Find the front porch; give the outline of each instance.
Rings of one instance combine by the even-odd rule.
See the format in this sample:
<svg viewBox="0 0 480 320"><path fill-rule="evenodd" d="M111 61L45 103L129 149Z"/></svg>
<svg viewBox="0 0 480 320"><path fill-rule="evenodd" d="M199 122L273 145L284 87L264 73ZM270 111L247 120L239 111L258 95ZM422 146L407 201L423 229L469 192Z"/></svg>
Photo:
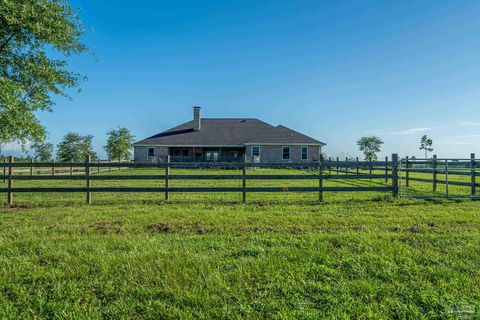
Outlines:
<svg viewBox="0 0 480 320"><path fill-rule="evenodd" d="M170 156L170 161L173 162L244 162L245 148L243 147L169 147L168 153Z"/></svg>

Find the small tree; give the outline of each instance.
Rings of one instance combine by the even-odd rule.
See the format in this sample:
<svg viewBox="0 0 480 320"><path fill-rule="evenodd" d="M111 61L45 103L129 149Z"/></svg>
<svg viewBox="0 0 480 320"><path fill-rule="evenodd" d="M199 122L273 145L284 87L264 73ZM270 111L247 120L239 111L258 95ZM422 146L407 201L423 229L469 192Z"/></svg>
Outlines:
<svg viewBox="0 0 480 320"><path fill-rule="evenodd" d="M432 146L433 146L433 140L426 135L423 135L421 139L420 148L418 149L423 150L424 150L425 154L425 158L426 160L428 156L428 152L432 152L434 150Z"/></svg>
<svg viewBox="0 0 480 320"><path fill-rule="evenodd" d="M94 137L90 135L84 136L77 133L69 132L64 137L62 141L57 147L57 157L59 161L66 162L77 162L84 161L85 157L89 155L94 159L96 159L96 154L93 150L92 142Z"/></svg>
<svg viewBox="0 0 480 320"><path fill-rule="evenodd" d="M44 142L34 142L31 146L31 150L32 148L34 153L33 158L36 160L42 161L46 162L51 160L52 159L53 151L53 145L52 143Z"/></svg>
<svg viewBox="0 0 480 320"><path fill-rule="evenodd" d="M108 132L107 144L104 146L105 152L106 150L109 159L128 160L132 159L131 158L131 148L134 141L134 137L127 128L118 128L117 130L113 129Z"/></svg>
<svg viewBox="0 0 480 320"><path fill-rule="evenodd" d="M366 161L372 161L377 160L377 155L375 154L381 151L381 146L383 142L379 137L373 136L369 136L371 137L363 137L357 141L357 145L359 146L359 150L363 152Z"/></svg>

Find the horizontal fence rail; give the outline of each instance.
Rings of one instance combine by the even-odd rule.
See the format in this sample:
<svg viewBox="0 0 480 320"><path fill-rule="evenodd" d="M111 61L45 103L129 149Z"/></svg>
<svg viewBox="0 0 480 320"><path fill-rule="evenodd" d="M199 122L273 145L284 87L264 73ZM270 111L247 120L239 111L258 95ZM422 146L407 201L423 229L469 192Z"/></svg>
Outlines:
<svg viewBox="0 0 480 320"><path fill-rule="evenodd" d="M243 177L243 175L169 175L169 180L240 180L244 179L249 180L315 180L322 179L327 180L348 179L391 179L395 176L391 174L375 174L341 175L322 174L318 175L260 175L256 174ZM99 180L103 181L114 180L160 180L165 179L168 175L109 175L107 176L90 176L89 180ZM88 177L85 175L71 176L73 177L57 176L0 176L0 179L23 180L84 180Z"/></svg>
<svg viewBox="0 0 480 320"><path fill-rule="evenodd" d="M78 187L66 187L64 188L49 187L45 188L12 188L11 192L87 192L85 191L94 192L168 192L240 192L244 190L250 192L308 192L325 191L332 192L379 191L385 192L392 191L393 187L324 187L320 188L316 187L249 187L245 188L239 187L171 187L167 188L163 187L150 187L152 188L144 187L92 187L88 188ZM1 189L2 190L7 191L10 189Z"/></svg>
<svg viewBox="0 0 480 320"><path fill-rule="evenodd" d="M347 159L343 161L321 161L308 163L304 162L296 163L291 162L273 163L225 162L172 162L168 161L160 163L108 162L92 161L88 157L85 162L62 163L58 162L15 162L13 157L3 164L3 175L0 171L0 179L6 183L5 187L0 186L0 192L7 193L7 200L9 205L13 205L13 197L15 193L37 193L42 192L49 193L86 193L87 204L92 202L92 193L109 192L115 193L122 192L156 192L165 194L165 200L169 199L169 193L223 192L242 193L242 202L245 202L247 193L271 192L318 192L318 200L323 200L323 192L391 192L393 196L398 196L399 191L398 180L398 156L394 154L391 161L354 161ZM170 182L180 180L236 180L241 182L241 187L230 187L172 186ZM165 186L155 187L132 187L92 186L92 182L117 180L122 181L142 180L163 181ZM248 186L246 182L258 180L301 180L318 181L318 186L284 186L280 187L266 186ZM14 181L84 181L86 185L78 187L60 187L54 186L34 187L24 186L20 187L14 186ZM363 180L366 179L378 179L385 180L385 185L357 186L325 186L323 181L336 180ZM171 169L232 169L241 170L241 174L171 174ZM163 169L165 174L101 174L116 169L149 169ZM265 174L259 173L249 174L250 169L264 169L300 169L309 174ZM59 174L59 170L63 170L65 174ZM364 169L368 173L360 173ZM379 174L374 171L382 170Z"/></svg>
<svg viewBox="0 0 480 320"><path fill-rule="evenodd" d="M334 168L339 167L344 168L354 168L358 167L362 168L383 169L385 166L392 167L392 161L367 162L367 161L358 162L352 161L326 161L324 162L272 162L259 163L237 162L209 162L197 163L193 162L153 163L138 163L130 162L120 163L90 162L88 167L95 168L139 168L185 168L189 169L200 168L241 168L245 167L250 168L252 167L261 168ZM28 163L6 162L2 165L7 168L31 168L29 167L40 168L50 167L59 168L85 168L85 162L66 163L60 162L51 163L47 162L36 162Z"/></svg>

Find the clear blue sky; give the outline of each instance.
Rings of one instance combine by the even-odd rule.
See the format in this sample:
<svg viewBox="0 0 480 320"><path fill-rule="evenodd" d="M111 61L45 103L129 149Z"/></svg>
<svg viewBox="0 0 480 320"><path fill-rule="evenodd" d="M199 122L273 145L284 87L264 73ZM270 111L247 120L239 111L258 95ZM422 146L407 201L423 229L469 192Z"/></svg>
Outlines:
<svg viewBox="0 0 480 320"><path fill-rule="evenodd" d="M273 124L283 124L327 143L325 150L330 155L359 155L355 142L362 135L379 135L385 142L381 156L397 152L401 155L422 155L418 148L421 134L427 134L434 139L435 151L439 156L466 157L472 152L480 153L480 1L167 1L72 0L73 5L81 8L81 16L88 28L84 40L97 57L87 55L71 58L71 68L87 76L89 80L82 84L82 93L72 93L73 101L58 98L53 113L42 113L38 115L50 132L50 139L55 145L68 130L93 135L96 150L104 157L102 149L108 129L120 126L129 127L139 140L192 118L192 105L201 105L204 117L256 117Z"/></svg>

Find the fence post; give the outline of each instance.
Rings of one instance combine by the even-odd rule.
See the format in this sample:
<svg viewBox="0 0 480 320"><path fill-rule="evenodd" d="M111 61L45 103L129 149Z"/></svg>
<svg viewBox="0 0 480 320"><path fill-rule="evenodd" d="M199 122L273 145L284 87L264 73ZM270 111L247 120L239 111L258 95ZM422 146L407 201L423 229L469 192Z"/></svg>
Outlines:
<svg viewBox="0 0 480 320"><path fill-rule="evenodd" d="M6 175L6 161L7 161L5 157L3 160L3 177L4 175L3 183L7 182L6 181L5 177Z"/></svg>
<svg viewBox="0 0 480 320"><path fill-rule="evenodd" d="M329 172L331 175L332 170L331 163L332 160L330 156L328 160L329 162Z"/></svg>
<svg viewBox="0 0 480 320"><path fill-rule="evenodd" d="M52 165L51 172L52 170L52 176L56 175L55 174L54 160L51 161Z"/></svg>
<svg viewBox="0 0 480 320"><path fill-rule="evenodd" d="M242 203L245 204L246 202L246 168L247 160L247 156L245 153L244 158L244 165L242 171Z"/></svg>
<svg viewBox="0 0 480 320"><path fill-rule="evenodd" d="M385 159L385 175L388 175L388 156L386 156ZM385 183L388 183L388 176L386 176L385 179Z"/></svg>
<svg viewBox="0 0 480 320"><path fill-rule="evenodd" d="M111 159L110 158L108 159L109 165L109 172L113 171L112 170L111 165Z"/></svg>
<svg viewBox="0 0 480 320"><path fill-rule="evenodd" d="M70 175L73 175L73 166L71 163L70 168ZM72 163L72 159L70 162Z"/></svg>
<svg viewBox="0 0 480 320"><path fill-rule="evenodd" d="M433 175L432 173L433 185L433 191L436 191L437 187L437 156L435 155L433 155L433 161L432 165L433 171L432 169Z"/></svg>
<svg viewBox="0 0 480 320"><path fill-rule="evenodd" d="M475 153L471 153L470 158L471 156L471 194L473 197L476 193L476 168Z"/></svg>
<svg viewBox="0 0 480 320"><path fill-rule="evenodd" d="M167 163L165 171L165 201L168 201L169 199L169 188L170 164L170 155L167 155Z"/></svg>
<svg viewBox="0 0 480 320"><path fill-rule="evenodd" d="M359 174L359 159L360 158L356 157L356 174Z"/></svg>
<svg viewBox="0 0 480 320"><path fill-rule="evenodd" d="M30 176L33 176L33 159L30 159Z"/></svg>
<svg viewBox="0 0 480 320"><path fill-rule="evenodd" d="M406 183L405 185L408 189L409 185L409 158L410 157L406 156L406 160L405 165L406 168L405 173L405 183Z"/></svg>
<svg viewBox="0 0 480 320"><path fill-rule="evenodd" d="M339 157L336 157L336 163L337 161L336 169L336 173L338 176L340 168L339 167Z"/></svg>
<svg viewBox="0 0 480 320"><path fill-rule="evenodd" d="M372 172L372 159L369 159L369 173L371 176ZM371 179L370 177L369 179Z"/></svg>
<svg viewBox="0 0 480 320"><path fill-rule="evenodd" d="M399 175L398 158L398 154L392 154L392 194L394 198L398 198L399 194L398 175Z"/></svg>
<svg viewBox="0 0 480 320"><path fill-rule="evenodd" d="M97 172L99 175L100 171L100 164L99 166L100 162L100 159L98 159L97 162L98 166L97 167Z"/></svg>
<svg viewBox="0 0 480 320"><path fill-rule="evenodd" d="M86 156L85 164L85 168L86 186L86 201L89 206L92 202L91 194L90 190L91 186L90 173L90 168L91 156L89 155Z"/></svg>
<svg viewBox="0 0 480 320"><path fill-rule="evenodd" d="M323 168L323 157L324 156L320 155L319 170L319 201L323 201Z"/></svg>
<svg viewBox="0 0 480 320"><path fill-rule="evenodd" d="M10 165L12 164L14 163L14 158L13 156L9 156L9 162L10 164L8 171L8 186L7 201L9 206L12 206L13 204L13 195L14 195L12 190L13 186L13 177L14 171L12 166Z"/></svg>
<svg viewBox="0 0 480 320"><path fill-rule="evenodd" d="M445 173L446 185L445 190L447 191L445 191L447 199L449 196L449 178L448 165L448 161L446 161L445 164Z"/></svg>

